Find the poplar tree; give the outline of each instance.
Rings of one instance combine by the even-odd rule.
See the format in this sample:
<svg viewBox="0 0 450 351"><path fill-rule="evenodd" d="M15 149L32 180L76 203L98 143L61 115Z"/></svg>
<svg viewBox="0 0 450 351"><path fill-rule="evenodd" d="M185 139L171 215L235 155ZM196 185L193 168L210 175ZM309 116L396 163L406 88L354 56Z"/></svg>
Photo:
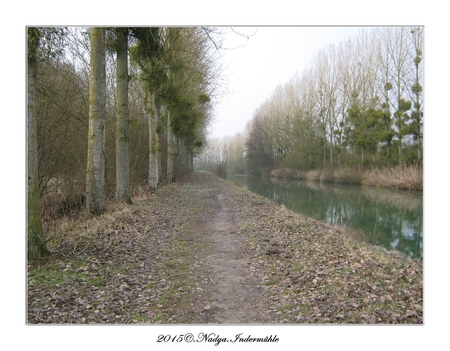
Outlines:
<svg viewBox="0 0 450 351"><path fill-rule="evenodd" d="M412 49L410 54L414 65L411 92L411 99L413 102L414 109L411 114L411 125L410 123L411 133L418 145L417 158L418 164L422 166L422 142L423 134L422 130L423 118L423 112L422 108L423 98L423 88L420 82L422 79L423 53L422 49L423 43L423 27L418 27L411 30L411 39Z"/></svg>
<svg viewBox="0 0 450 351"><path fill-rule="evenodd" d="M129 118L128 95L128 28L116 28L117 71L117 76L116 80L117 90L117 105L116 128L116 198L120 201L131 203L130 186L129 153Z"/></svg>
<svg viewBox="0 0 450 351"><path fill-rule="evenodd" d="M92 27L90 36L91 46L90 69L90 90L89 115L88 150L86 188L86 207L85 212L86 216L102 214L106 209L104 192L105 170L105 130L106 108L106 83L105 60L105 28Z"/></svg>
<svg viewBox="0 0 450 351"><path fill-rule="evenodd" d="M36 86L38 56L39 44L42 34L39 28L28 28L28 77L27 92L28 106L27 137L28 160L27 165L27 177L28 181L27 194L27 212L28 250L28 258L32 259L48 255L49 253L47 249L42 226L40 211L40 202L38 176L38 158L37 135L37 124L36 97L37 93Z"/></svg>
<svg viewBox="0 0 450 351"><path fill-rule="evenodd" d="M155 189L159 186L160 180L159 173L160 175L160 149L158 132L157 127L159 121L159 117L157 108L156 103L156 93L153 89L150 94L150 101L148 110L149 112L149 178L149 184Z"/></svg>
<svg viewBox="0 0 450 351"><path fill-rule="evenodd" d="M148 182L151 187L157 188L159 184L159 168L157 154L159 151L156 120L156 93L159 82L159 71L156 66L161 49L159 28L155 27L147 28L131 28L132 35L136 38L137 42L131 51L133 60L138 64L141 70L141 78L144 82L145 98L145 109L148 117L149 135L149 149L148 154L149 159Z"/></svg>

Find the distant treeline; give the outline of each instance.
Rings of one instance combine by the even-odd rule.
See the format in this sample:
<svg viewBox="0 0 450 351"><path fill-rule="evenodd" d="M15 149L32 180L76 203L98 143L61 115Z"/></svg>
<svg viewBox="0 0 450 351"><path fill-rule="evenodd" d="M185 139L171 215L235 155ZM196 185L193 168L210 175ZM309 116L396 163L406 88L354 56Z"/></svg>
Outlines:
<svg viewBox="0 0 450 351"><path fill-rule="evenodd" d="M275 170L305 171L335 168L361 169L405 167L411 165L421 170L423 159L423 31L422 27L367 28L337 44L331 44L316 53L309 66L297 74L284 85L276 87L272 95L258 108L242 133L219 140L210 140L209 145L196 159L197 166L201 168L203 164L225 162L232 173L269 174Z"/></svg>

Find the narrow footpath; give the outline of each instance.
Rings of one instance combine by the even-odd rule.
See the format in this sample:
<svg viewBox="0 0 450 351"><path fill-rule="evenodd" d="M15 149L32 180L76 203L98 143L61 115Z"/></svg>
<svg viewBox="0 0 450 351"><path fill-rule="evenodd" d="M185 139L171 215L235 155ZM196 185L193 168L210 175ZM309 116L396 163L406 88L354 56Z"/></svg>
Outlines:
<svg viewBox="0 0 450 351"><path fill-rule="evenodd" d="M225 193L221 193L216 197L219 209L215 219L207 226L210 230L210 237L213 243L213 249L207 257L212 267L211 280L214 285L210 293L214 312L214 317L218 323L230 324L239 323L263 323L268 321L262 311L266 311L268 303L263 297L263 288L255 277L250 267L250 261L241 249L245 245L237 234L237 230L234 224L234 214L233 207Z"/></svg>
<svg viewBox="0 0 450 351"><path fill-rule="evenodd" d="M422 278L422 262L352 240L340 229L297 214L206 172L198 172L149 194L136 194L131 205L113 205L105 215L86 221L62 221L50 235L51 257L28 262L27 319L28 324L50 323L55 324L254 324L305 323L310 324L423 323Z"/></svg>

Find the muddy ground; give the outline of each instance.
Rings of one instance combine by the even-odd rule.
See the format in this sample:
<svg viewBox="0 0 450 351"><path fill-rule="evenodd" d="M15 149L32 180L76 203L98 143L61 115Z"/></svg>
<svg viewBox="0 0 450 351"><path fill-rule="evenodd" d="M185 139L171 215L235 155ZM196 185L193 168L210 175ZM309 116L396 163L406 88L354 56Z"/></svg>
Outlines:
<svg viewBox="0 0 450 351"><path fill-rule="evenodd" d="M343 230L297 214L208 173L199 172L158 190L150 195L135 199L132 205L111 205L107 214L87 221L64 221L50 234L52 256L28 263L27 323L126 324L277 324L281 323L330 324L423 323L422 262L360 242Z"/></svg>

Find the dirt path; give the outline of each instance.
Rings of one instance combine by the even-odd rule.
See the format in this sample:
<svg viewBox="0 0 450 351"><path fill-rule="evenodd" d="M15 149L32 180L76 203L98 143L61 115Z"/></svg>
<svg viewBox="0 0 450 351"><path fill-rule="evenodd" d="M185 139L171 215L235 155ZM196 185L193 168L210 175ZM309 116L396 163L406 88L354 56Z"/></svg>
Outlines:
<svg viewBox="0 0 450 351"><path fill-rule="evenodd" d="M221 193L216 197L219 209L217 214L207 226L210 230L210 238L213 244L213 249L208 258L212 268L211 279L214 285L210 291L214 316L218 323L230 324L243 323L262 323L267 322L266 316L261 311L265 310L265 303L261 300L262 288L254 278L249 265L249 260L241 249L244 244L237 235L234 220L233 206L230 199L228 199L225 193Z"/></svg>

